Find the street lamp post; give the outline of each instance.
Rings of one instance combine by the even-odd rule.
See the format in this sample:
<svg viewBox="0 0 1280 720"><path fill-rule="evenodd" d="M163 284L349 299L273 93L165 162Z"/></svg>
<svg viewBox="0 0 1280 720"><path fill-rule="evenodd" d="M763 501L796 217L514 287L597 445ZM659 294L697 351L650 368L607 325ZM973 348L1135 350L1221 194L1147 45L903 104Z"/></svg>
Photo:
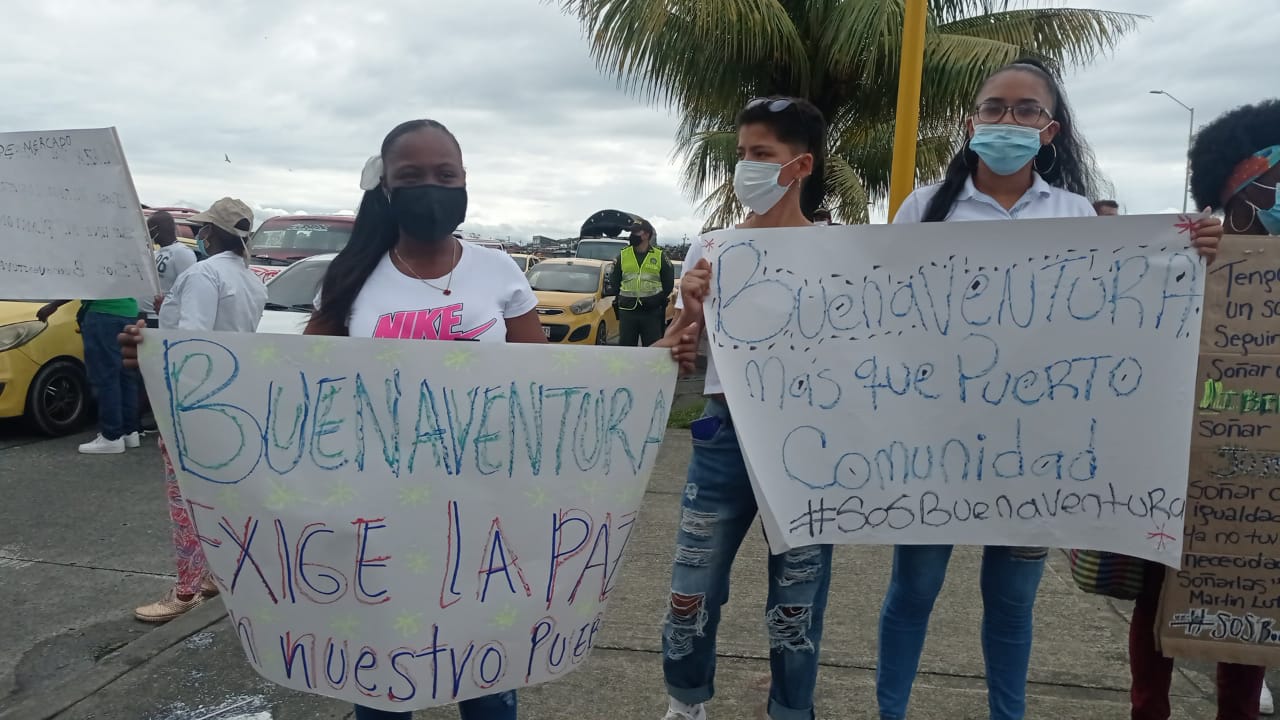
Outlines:
<svg viewBox="0 0 1280 720"><path fill-rule="evenodd" d="M1189 112L1190 117L1189 124L1187 151L1186 169L1184 181L1184 189L1183 212L1187 212L1188 200L1190 189L1190 178L1191 168L1189 155L1194 135L1194 108L1187 105L1169 93L1163 90L1150 90L1150 94L1164 95Z"/></svg>

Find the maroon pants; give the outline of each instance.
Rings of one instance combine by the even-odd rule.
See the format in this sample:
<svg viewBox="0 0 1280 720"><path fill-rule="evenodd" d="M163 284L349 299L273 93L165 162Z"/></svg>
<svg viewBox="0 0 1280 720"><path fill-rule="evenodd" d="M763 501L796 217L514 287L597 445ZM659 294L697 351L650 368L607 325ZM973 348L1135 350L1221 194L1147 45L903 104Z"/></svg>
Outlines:
<svg viewBox="0 0 1280 720"><path fill-rule="evenodd" d="M1155 629L1160 592L1165 570L1165 566L1149 561L1145 565L1143 588L1136 602L1130 627L1129 642L1132 681L1131 690L1132 720L1168 720L1171 714L1169 696L1174 662L1155 649ZM1257 720L1259 716L1259 697L1265 673L1264 667L1219 663L1217 669L1218 720Z"/></svg>

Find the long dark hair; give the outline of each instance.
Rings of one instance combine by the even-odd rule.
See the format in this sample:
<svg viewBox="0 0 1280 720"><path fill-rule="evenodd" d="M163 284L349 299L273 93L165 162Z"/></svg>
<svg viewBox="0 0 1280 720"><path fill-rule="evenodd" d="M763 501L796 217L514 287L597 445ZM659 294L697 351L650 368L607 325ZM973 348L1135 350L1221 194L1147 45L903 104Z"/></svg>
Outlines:
<svg viewBox="0 0 1280 720"><path fill-rule="evenodd" d="M826 149L826 122L820 110L806 99L792 97L769 97L766 102L752 102L737 115L736 124L738 128L750 124L760 124L768 126L780 142L799 147L814 156L813 173L802 183L800 199L801 210L808 219L812 220L814 214L822 205L826 195L825 171ZM770 109L778 100L789 101L787 105L776 111Z"/></svg>
<svg viewBox="0 0 1280 720"><path fill-rule="evenodd" d="M382 187L378 186L364 193L348 243L331 262L325 274L322 285L320 306L312 317L308 327L309 334L346 335L348 331L348 318L355 300L370 275L384 256L395 246L399 237L398 227L390 215L390 205ZM444 133L457 145L457 140L443 124L429 119L418 119L402 123L391 130L382 141L380 154L385 164L387 154L392 145L403 136L423 129L433 129Z"/></svg>
<svg viewBox="0 0 1280 720"><path fill-rule="evenodd" d="M1057 80L1045 64L1036 59L1026 58L1005 66L988 77L987 81L1003 72L1016 71L1029 73L1041 79L1051 91L1053 108L1052 119L1058 122L1059 130L1051 144L1042 147L1034 162L1035 169L1048 184L1090 198L1097 197L1100 183L1094 156L1083 138L1079 136L1066 96ZM967 140L948 165L943 182L928 204L923 217L923 222L934 222L946 220L967 180L977 167L978 157L970 148Z"/></svg>

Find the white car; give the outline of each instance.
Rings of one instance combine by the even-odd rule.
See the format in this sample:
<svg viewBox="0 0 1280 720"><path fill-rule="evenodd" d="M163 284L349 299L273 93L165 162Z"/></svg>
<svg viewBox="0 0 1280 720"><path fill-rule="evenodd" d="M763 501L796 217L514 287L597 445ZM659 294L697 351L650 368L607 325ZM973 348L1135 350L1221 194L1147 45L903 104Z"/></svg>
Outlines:
<svg viewBox="0 0 1280 720"><path fill-rule="evenodd" d="M267 281L268 301L257 329L259 333L284 334L301 334L314 310L314 302L330 262L336 257L336 253L315 255L299 260L288 266Z"/></svg>

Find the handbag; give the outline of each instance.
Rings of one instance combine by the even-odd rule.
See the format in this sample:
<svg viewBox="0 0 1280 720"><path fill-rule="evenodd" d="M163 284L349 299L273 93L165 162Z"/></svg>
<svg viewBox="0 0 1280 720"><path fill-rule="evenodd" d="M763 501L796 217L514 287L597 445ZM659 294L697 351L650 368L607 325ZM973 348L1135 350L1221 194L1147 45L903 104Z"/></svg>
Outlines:
<svg viewBox="0 0 1280 720"><path fill-rule="evenodd" d="M1134 600L1142 589L1144 573L1143 563L1141 559L1121 554L1094 550L1073 550L1069 553L1072 576L1076 585L1084 592L1125 600Z"/></svg>

